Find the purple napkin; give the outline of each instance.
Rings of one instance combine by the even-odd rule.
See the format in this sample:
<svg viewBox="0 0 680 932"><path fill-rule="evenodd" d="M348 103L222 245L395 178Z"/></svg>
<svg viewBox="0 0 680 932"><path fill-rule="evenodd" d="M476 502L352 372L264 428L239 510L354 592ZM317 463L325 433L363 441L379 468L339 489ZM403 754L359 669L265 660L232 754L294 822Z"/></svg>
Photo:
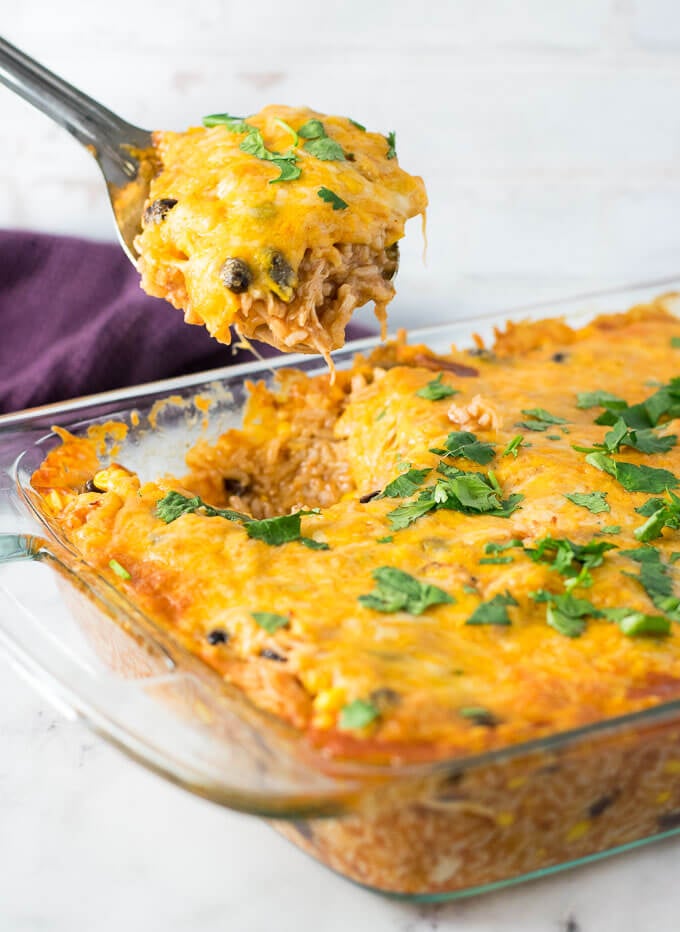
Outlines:
<svg viewBox="0 0 680 932"><path fill-rule="evenodd" d="M0 414L82 395L233 364L254 358L251 353L216 343L203 327L185 325L182 313L162 300L145 295L141 290L137 273L118 245L28 232L0 231ZM347 331L348 339L369 335L371 329L353 324ZM257 343L262 355L277 355L275 350Z"/></svg>

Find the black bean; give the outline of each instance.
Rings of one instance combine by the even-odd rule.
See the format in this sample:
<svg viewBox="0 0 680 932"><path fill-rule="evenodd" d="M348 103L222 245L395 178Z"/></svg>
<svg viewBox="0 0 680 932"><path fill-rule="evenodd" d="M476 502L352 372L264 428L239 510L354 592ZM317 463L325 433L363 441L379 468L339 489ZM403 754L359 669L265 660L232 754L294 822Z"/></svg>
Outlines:
<svg viewBox="0 0 680 932"><path fill-rule="evenodd" d="M214 629L208 633L207 638L208 642L212 645L224 644L229 641L230 635L224 629Z"/></svg>
<svg viewBox="0 0 680 932"><path fill-rule="evenodd" d="M384 267L382 273L382 277L388 281L392 280L395 276L398 270L400 257L399 244L395 242L395 243L385 249L385 255L388 261Z"/></svg>
<svg viewBox="0 0 680 932"><path fill-rule="evenodd" d="M360 497L359 502L363 504L369 502L374 499L380 494L381 490L377 490L366 494Z"/></svg>
<svg viewBox="0 0 680 932"><path fill-rule="evenodd" d="M659 829L663 831L668 831L673 829L680 828L680 810L676 810L662 814L658 817L657 822Z"/></svg>
<svg viewBox="0 0 680 932"><path fill-rule="evenodd" d="M401 700L401 695L395 690L388 687L382 687L372 691L369 697L371 702L378 707L379 711L386 711L398 704Z"/></svg>
<svg viewBox="0 0 680 932"><path fill-rule="evenodd" d="M162 198L156 200L146 207L143 217L144 224L158 224L163 222L168 212L178 203L176 198Z"/></svg>
<svg viewBox="0 0 680 932"><path fill-rule="evenodd" d="M246 292L252 282L252 273L248 265L243 259L235 257L229 257L223 264L220 271L220 277L225 287L237 295Z"/></svg>
<svg viewBox="0 0 680 932"><path fill-rule="evenodd" d="M268 648L264 648L260 653L260 656L266 659L278 662L287 662L286 658L274 651Z"/></svg>
<svg viewBox="0 0 680 932"><path fill-rule="evenodd" d="M290 287L294 279L294 273L292 268L283 255L279 252L273 252L271 256L269 268L269 275L274 283L283 288Z"/></svg>
<svg viewBox="0 0 680 932"><path fill-rule="evenodd" d="M552 361L556 363L561 363L567 360L568 356L566 352L556 352L551 357Z"/></svg>
<svg viewBox="0 0 680 932"><path fill-rule="evenodd" d="M249 484L235 478L228 477L224 477L222 481L224 490L227 495L232 495L241 496L249 489Z"/></svg>
<svg viewBox="0 0 680 932"><path fill-rule="evenodd" d="M104 491L97 487L94 482L93 479L89 479L85 485L84 490L86 492L92 492L101 493Z"/></svg>
<svg viewBox="0 0 680 932"><path fill-rule="evenodd" d="M599 816L615 802L619 795L618 791L610 794L604 795L593 802L588 809L588 813L591 818L595 818Z"/></svg>

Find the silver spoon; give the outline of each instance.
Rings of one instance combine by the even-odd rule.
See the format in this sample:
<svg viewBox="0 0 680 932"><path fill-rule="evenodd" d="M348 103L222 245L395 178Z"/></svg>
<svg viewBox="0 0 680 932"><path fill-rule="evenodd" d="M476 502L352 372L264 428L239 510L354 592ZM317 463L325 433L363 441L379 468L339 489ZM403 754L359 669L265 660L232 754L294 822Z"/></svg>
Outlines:
<svg viewBox="0 0 680 932"><path fill-rule="evenodd" d="M132 262L136 264L138 254L132 242L141 228L142 213L150 182L158 167L151 133L125 121L94 100L60 78L0 37L0 81L71 133L96 159L106 183L121 245Z"/></svg>

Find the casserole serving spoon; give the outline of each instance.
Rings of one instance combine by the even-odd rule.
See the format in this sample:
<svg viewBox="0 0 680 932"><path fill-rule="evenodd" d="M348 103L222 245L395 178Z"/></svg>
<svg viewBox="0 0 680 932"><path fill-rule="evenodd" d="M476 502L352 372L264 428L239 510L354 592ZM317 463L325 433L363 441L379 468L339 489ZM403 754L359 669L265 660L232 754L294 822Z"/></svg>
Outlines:
<svg viewBox="0 0 680 932"><path fill-rule="evenodd" d="M121 245L132 262L136 264L137 254L133 240L141 229L142 214L150 183L159 166L156 157L151 133L127 122L53 73L0 37L0 81L64 128L94 156L105 180Z"/></svg>

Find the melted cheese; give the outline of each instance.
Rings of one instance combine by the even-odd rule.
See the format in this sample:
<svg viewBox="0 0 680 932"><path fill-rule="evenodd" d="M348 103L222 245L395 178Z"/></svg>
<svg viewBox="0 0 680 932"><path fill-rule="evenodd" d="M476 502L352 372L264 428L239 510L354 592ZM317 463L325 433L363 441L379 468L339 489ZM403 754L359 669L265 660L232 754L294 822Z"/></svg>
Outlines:
<svg viewBox="0 0 680 932"><path fill-rule="evenodd" d="M329 390L328 377L286 373L279 394L255 387L243 432L231 431L213 447L193 450L189 476L143 485L115 470L99 481L104 494L82 493L83 484L99 466L92 442L68 437L32 479L52 517L86 557L180 640L258 702L297 725L330 752L432 757L516 742L642 708L680 695L680 634L675 623L668 638L626 637L615 622L591 617L582 636L571 639L546 625L546 605L529 597L536 589L564 592L564 580L552 567L533 562L520 547L507 551L508 564L484 564L485 545L520 538L528 547L545 535L581 543L606 539L617 546L592 573L593 585L575 592L601 608L621 607L659 615L636 576L640 566L619 551L640 546L632 532L646 520L634 511L651 496L627 491L609 475L588 465L572 445L592 446L610 429L593 423L600 409L578 409L577 393L602 388L634 404L655 391L648 380L669 381L680 369L680 352L669 343L680 327L661 302L623 316L601 319L579 331L551 321L513 326L498 337L494 352L473 359L456 351L440 359L423 347L393 346L378 350L372 361L361 360ZM496 448L492 468L505 495L522 493L521 507L508 518L438 509L399 531L391 531L387 513L402 502L392 499L359 500L398 476L402 461L433 468L449 431L465 429ZM260 514L286 511L294 503L281 478L291 462L299 481L297 504L324 505L320 514L302 518L303 534L330 545L328 550L309 550L296 541L277 547L249 538L240 524L195 513L165 525L155 514L156 503L169 487L208 495L216 505L248 506ZM456 602L430 607L423 615L377 613L358 600L374 588L373 571L380 566L396 567L446 591ZM381 712L373 724L349 736L338 728L339 710L357 698L372 702ZM509 626L465 624L481 603L509 591ZM617 457L627 462L668 469L680 477L680 446L649 456L625 447ZM517 425L538 405L567 423L536 433ZM568 501L564 493L604 492L611 511L597 515ZM458 395L432 402L416 394L438 374ZM272 612L289 617L289 625L270 635L255 623L252 612ZM655 544L673 576L670 555L680 544L676 531L666 529ZM464 716L469 707L484 707L498 723L493 729ZM228 644L210 645L206 634L217 627L229 634ZM116 578L107 567L114 558L132 575L129 581ZM518 432L525 437L516 457L501 453ZM222 476L239 476L240 491L223 487ZM458 458L459 468L486 473L488 468ZM312 417L322 396L325 410ZM620 534L603 531L618 524Z"/></svg>

